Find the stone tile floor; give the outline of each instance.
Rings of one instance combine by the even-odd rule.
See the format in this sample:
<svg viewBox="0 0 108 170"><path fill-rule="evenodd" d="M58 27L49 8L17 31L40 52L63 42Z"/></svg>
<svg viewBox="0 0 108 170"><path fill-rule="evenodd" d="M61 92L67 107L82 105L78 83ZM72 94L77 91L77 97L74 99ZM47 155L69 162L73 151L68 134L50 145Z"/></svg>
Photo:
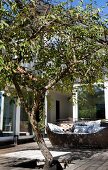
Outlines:
<svg viewBox="0 0 108 170"><path fill-rule="evenodd" d="M59 151L65 151L70 152L69 154L62 156L59 157L59 161L63 163L62 164L63 168L64 167L64 163L63 162L66 161L68 162L68 164L66 168L66 170L108 170L108 149L89 149L85 148L81 149L66 149L60 148L62 149L54 148L52 146L47 138L45 138L46 143L48 147L50 150ZM34 150L38 149L38 147L37 143L33 142L31 143L23 144L6 148L2 149L0 149L0 170L35 170L32 168L28 168L14 167L9 165L17 163L24 161L26 161L26 159L24 160L16 158L12 158L4 157L3 154L20 151L29 150Z"/></svg>

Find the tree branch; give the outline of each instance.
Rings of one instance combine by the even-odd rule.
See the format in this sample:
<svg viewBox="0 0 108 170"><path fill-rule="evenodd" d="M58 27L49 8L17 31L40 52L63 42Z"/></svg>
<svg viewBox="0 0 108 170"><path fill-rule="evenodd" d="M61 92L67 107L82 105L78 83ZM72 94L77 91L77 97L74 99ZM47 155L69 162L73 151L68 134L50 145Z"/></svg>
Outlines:
<svg viewBox="0 0 108 170"><path fill-rule="evenodd" d="M24 67L18 66L16 71L14 71L14 73L18 73L22 75L27 76L29 80L38 81L38 79L31 74L26 70L25 69Z"/></svg>
<svg viewBox="0 0 108 170"><path fill-rule="evenodd" d="M49 82L47 86L45 86L44 90L45 88L45 92L46 91L56 84L59 80L65 77L69 72L69 67L65 68L61 73L60 71L60 75L59 73L55 78L54 80L53 78L53 80Z"/></svg>
<svg viewBox="0 0 108 170"><path fill-rule="evenodd" d="M25 110L28 114L29 111L28 106L25 100L21 89L16 79L16 75L14 73L12 80L16 90L18 96L25 109Z"/></svg>
<svg viewBox="0 0 108 170"><path fill-rule="evenodd" d="M32 32L34 33L29 37L27 41L31 40L35 38L36 38L36 36L40 33L42 32L40 31L44 31L46 27L47 30L47 26L48 28L51 24L56 23L54 22L58 20L56 19L55 19L51 21L46 24L45 24L41 26L40 27L36 32Z"/></svg>
<svg viewBox="0 0 108 170"><path fill-rule="evenodd" d="M15 0L16 3L19 9L23 9L23 2L22 4L21 0Z"/></svg>

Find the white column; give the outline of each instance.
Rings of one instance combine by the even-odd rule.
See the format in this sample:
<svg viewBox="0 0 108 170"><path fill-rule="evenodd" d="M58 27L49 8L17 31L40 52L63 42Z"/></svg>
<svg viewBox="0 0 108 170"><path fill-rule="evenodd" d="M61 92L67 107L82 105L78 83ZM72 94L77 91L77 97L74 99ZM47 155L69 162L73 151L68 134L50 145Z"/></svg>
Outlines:
<svg viewBox="0 0 108 170"><path fill-rule="evenodd" d="M21 110L20 104L20 100L18 99L16 103L16 105L14 111L14 136L19 136L20 130L20 108Z"/></svg>
<svg viewBox="0 0 108 170"><path fill-rule="evenodd" d="M4 107L4 95L3 97L4 91L1 91L0 94L1 92L0 98L1 96L1 101L0 106L1 104L0 117L0 130L3 130L3 121Z"/></svg>
<svg viewBox="0 0 108 170"><path fill-rule="evenodd" d="M47 98L48 94L48 90L45 94L45 126L46 128L48 121L47 123L48 119L47 121L48 108L48 100ZM45 133L46 135L46 131L45 129Z"/></svg>
<svg viewBox="0 0 108 170"><path fill-rule="evenodd" d="M105 86L104 91L105 104L105 119L107 119L108 121L108 81L107 79L104 83L104 88Z"/></svg>
<svg viewBox="0 0 108 170"><path fill-rule="evenodd" d="M77 121L78 119L78 93L76 89L73 91L73 122Z"/></svg>

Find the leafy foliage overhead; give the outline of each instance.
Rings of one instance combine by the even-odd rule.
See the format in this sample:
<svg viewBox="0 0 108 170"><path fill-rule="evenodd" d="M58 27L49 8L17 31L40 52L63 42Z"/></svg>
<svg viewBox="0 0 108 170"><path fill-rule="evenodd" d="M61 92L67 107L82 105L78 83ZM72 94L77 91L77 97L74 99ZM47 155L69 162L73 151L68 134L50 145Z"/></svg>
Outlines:
<svg viewBox="0 0 108 170"><path fill-rule="evenodd" d="M103 81L103 74L107 74L108 58L108 30L107 26L108 20L104 20L99 14L99 10L93 7L91 2L85 6L81 3L75 7L71 5L71 8L66 8L66 4L52 5L41 0L1 0L0 17L0 55L0 90L9 91L11 95L19 97L32 126L38 144L46 161L47 165L51 165L53 161L53 157L47 147L42 137L39 127L40 116L43 110L44 102L44 96L46 91L52 88L56 88L65 91L71 91L74 83L77 82L89 84L88 89L94 82ZM30 97L27 96L32 96L32 101L29 102ZM16 90L12 90L14 86Z"/></svg>
<svg viewBox="0 0 108 170"><path fill-rule="evenodd" d="M41 1L35 0L28 1L24 0L23 1L13 0L1 0L1 7L0 18L1 16L0 29L1 34L0 47L1 50L0 55L0 85L1 89L9 86L13 84L13 77L15 76L17 81L21 86L21 88L25 88L34 90L39 91L45 91L50 88L55 87L63 90L72 89L72 84L78 80L78 82L91 84L98 81L102 80L103 76L107 69L108 59L108 37L107 18L104 20L99 14L99 9L95 9L91 3L84 6L82 2L80 5L75 7L71 5L71 8L64 8L63 5L65 4L59 4L55 6Z"/></svg>

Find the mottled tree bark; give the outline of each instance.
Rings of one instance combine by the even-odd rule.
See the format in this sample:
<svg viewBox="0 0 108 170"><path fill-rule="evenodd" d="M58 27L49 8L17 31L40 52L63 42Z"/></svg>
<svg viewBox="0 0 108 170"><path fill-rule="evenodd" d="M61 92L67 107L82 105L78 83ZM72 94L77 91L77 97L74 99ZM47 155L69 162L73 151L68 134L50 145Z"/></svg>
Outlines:
<svg viewBox="0 0 108 170"><path fill-rule="evenodd" d="M13 83L15 86L18 96L20 99L20 100L24 107L27 114L28 114L29 120L32 126L34 133L36 137L36 142L37 142L40 149L45 159L45 164L44 169L46 170L54 168L55 165L55 170L61 170L63 169L59 162L60 161L54 160L54 159L47 146L44 140L40 130L38 127L38 121L36 119L36 113L39 113L40 111L38 106L39 106L40 103L41 105L44 103L41 103L41 98L36 98L34 101L33 107L31 112L31 109L30 111L28 106L24 99L23 93L20 87L20 86L17 81L15 76L13 76Z"/></svg>

